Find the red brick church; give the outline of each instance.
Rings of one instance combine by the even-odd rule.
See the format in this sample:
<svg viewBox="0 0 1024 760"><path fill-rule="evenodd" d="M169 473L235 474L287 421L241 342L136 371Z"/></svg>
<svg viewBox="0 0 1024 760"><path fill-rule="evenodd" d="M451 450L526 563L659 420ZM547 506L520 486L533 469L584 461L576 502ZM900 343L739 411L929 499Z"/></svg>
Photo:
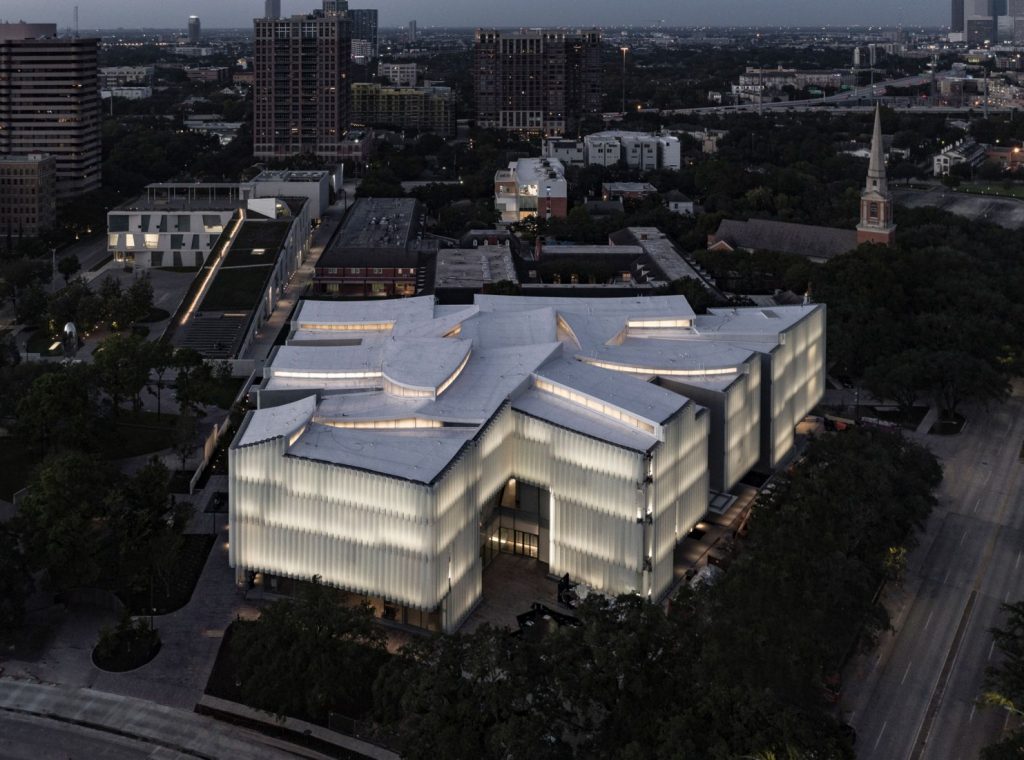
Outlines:
<svg viewBox="0 0 1024 760"><path fill-rule="evenodd" d="M890 246L894 243L896 227L893 221L893 203L887 182L880 109L876 108L868 174L861 200L860 222L855 230L755 219L745 221L723 220L716 232L708 237L708 251L767 250L806 256L813 261L822 262L852 250L865 242Z"/></svg>

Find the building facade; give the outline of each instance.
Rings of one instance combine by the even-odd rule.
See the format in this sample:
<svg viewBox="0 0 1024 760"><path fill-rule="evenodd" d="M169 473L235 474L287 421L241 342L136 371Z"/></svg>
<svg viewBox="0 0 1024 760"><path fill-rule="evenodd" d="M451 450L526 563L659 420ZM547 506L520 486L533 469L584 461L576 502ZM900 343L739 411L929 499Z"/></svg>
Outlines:
<svg viewBox="0 0 1024 760"><path fill-rule="evenodd" d="M495 206L504 222L517 222L532 216L540 218L564 218L568 212L568 186L564 174L564 167L559 160L544 158L523 158L509 164L508 169L495 172Z"/></svg>
<svg viewBox="0 0 1024 760"><path fill-rule="evenodd" d="M191 15L188 19L187 27L188 43L191 45L197 45L200 43L201 35L201 22L199 17L195 15Z"/></svg>
<svg viewBox="0 0 1024 760"><path fill-rule="evenodd" d="M374 9L349 9L348 14L351 25L351 37L353 41L362 40L370 45L370 58L377 58L379 50L378 23L378 11Z"/></svg>
<svg viewBox="0 0 1024 760"><path fill-rule="evenodd" d="M584 114L599 112L601 103L601 32L594 29L575 32L553 29L526 30L510 33L492 29L477 29L475 36L474 63L474 82L477 124L481 127L548 135L560 135L571 129Z"/></svg>
<svg viewBox="0 0 1024 760"><path fill-rule="evenodd" d="M0 24L0 154L23 155L41 153L52 155L57 161L57 194L60 201L98 189L101 184L101 111L97 59L99 40L86 38L57 38L55 24Z"/></svg>
<svg viewBox="0 0 1024 760"><path fill-rule="evenodd" d="M415 87L418 82L418 69L416 63L391 63L379 62L377 72L378 77L384 79L391 85L397 87Z"/></svg>
<svg viewBox="0 0 1024 760"><path fill-rule="evenodd" d="M34 237L56 226L57 165L54 157L41 154L30 154L25 156L11 155L0 155L0 234L13 237Z"/></svg>
<svg viewBox="0 0 1024 760"><path fill-rule="evenodd" d="M387 127L395 129L406 129L413 128L451 135L454 131L452 90L447 87L392 87L374 83L353 83L351 89L351 120L354 125Z"/></svg>
<svg viewBox="0 0 1024 760"><path fill-rule="evenodd" d="M438 244L423 239L426 212L419 202L411 198L361 198L353 205L342 228L317 262L314 274L313 288L316 293L331 296L353 298L383 298L415 296L421 266L421 253L436 253Z"/></svg>
<svg viewBox="0 0 1024 760"><path fill-rule="evenodd" d="M320 575L324 582L369 600L383 617L436 630L455 631L481 599L483 569L498 552L516 553L537 559L551 575L569 577L605 594L633 593L658 601L674 584L673 549L707 512L712 479L732 484L759 461L781 464L793 448L793 428L823 395L825 314L823 306L717 311L698 318L684 298L543 299L478 295L469 307L436 307L431 297L372 303L302 302L293 320L290 338L269 358L255 411L248 414L229 451L230 561L239 584L252 580L276 588L279 581Z"/></svg>
<svg viewBox="0 0 1024 760"><path fill-rule="evenodd" d="M299 154L312 154L328 160L340 159L340 147L349 125L349 84L350 34L349 20L344 13L324 10L305 16L295 16L285 19L255 19L254 154L258 158L279 158Z"/></svg>

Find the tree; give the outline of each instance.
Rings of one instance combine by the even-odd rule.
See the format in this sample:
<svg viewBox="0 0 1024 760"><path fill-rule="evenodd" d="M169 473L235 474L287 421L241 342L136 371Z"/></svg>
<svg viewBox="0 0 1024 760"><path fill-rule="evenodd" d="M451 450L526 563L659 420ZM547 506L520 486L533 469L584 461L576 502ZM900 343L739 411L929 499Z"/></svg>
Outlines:
<svg viewBox="0 0 1024 760"><path fill-rule="evenodd" d="M148 355L146 363L152 368L148 380L148 391L157 398L157 417L161 417L162 401L162 394L167 385L165 378L167 372L174 364L174 350L170 343L160 340L146 343L144 349Z"/></svg>
<svg viewBox="0 0 1024 760"><path fill-rule="evenodd" d="M71 277L81 270L81 265L77 255L71 254L61 258L57 264L57 270L64 278L66 286L69 282Z"/></svg>
<svg viewBox="0 0 1024 760"><path fill-rule="evenodd" d="M213 382L213 369L196 350L188 348L180 348L175 351L173 367L177 370L174 383L175 395L181 412L187 407L196 413L200 413L203 400L209 396L211 386Z"/></svg>
<svg viewBox="0 0 1024 760"><path fill-rule="evenodd" d="M94 365L100 386L110 396L114 414L117 414L121 401L131 399L136 412L141 408L141 392L149 381L151 356L143 339L134 334L118 334L105 339L94 354Z"/></svg>
<svg viewBox="0 0 1024 760"><path fill-rule="evenodd" d="M981 705L998 708L1019 716L1024 714L1024 601L1011 604L1003 604L1002 609L1006 616L1005 626L991 629L995 645L1003 656L1000 664L987 668ZM1024 729L1019 728L1001 741L984 749L982 756L985 760L996 760L1019 757L1024 749Z"/></svg>
<svg viewBox="0 0 1024 760"><path fill-rule="evenodd" d="M25 604L34 587L27 560L23 552L17 535L5 526L0 525L0 635L7 634L22 624L25 611Z"/></svg>
<svg viewBox="0 0 1024 760"><path fill-rule="evenodd" d="M278 601L264 608L256 622L237 622L232 647L237 674L247 703L274 714L323 721L334 711L351 717L361 715L371 704L371 686L383 661L387 658L384 635L374 622L372 608L366 604L355 607L344 606L336 591L322 585L318 576L304 586L297 598Z"/></svg>
<svg viewBox="0 0 1024 760"><path fill-rule="evenodd" d="M685 296L690 305L697 314L705 314L708 308L715 305L717 301L700 281L690 278L680 278L669 283L658 292L663 295L681 295Z"/></svg>
<svg viewBox="0 0 1024 760"><path fill-rule="evenodd" d="M98 460L81 452L69 451L53 455L43 462L30 482L28 492L13 523L15 530L21 535L26 556L34 569L46 569L52 587L58 591L89 585L101 577L103 566L102 550L104 545L105 529L103 521L105 495L109 481L107 470Z"/></svg>
<svg viewBox="0 0 1024 760"><path fill-rule="evenodd" d="M124 293L125 321L129 325L143 319L147 316L153 305L153 298L154 292L149 275L145 274L134 281Z"/></svg>
<svg viewBox="0 0 1024 760"><path fill-rule="evenodd" d="M182 472L185 470L188 458L199 448L198 434L199 430L198 420L191 407L186 405L181 407L175 425L173 449L180 459Z"/></svg>
<svg viewBox="0 0 1024 760"><path fill-rule="evenodd" d="M955 415L961 403L968 400L983 401L995 400L1008 395L1009 388L1006 378L996 371L984 361L964 351L939 351L930 356L930 371L936 399L944 415Z"/></svg>
<svg viewBox="0 0 1024 760"><path fill-rule="evenodd" d="M17 419L16 430L28 445L44 453L57 448L86 447L93 433L96 417L96 391L94 375L90 366L82 364L67 366L40 376L35 379L17 405Z"/></svg>
<svg viewBox="0 0 1024 760"><path fill-rule="evenodd" d="M153 458L132 477L122 481L108 491L105 501L105 512L113 544L116 549L117 577L127 588L138 590L151 582L159 563L157 554L176 556L180 547L181 534L187 524L192 505L172 501L169 494L170 472L158 459Z"/></svg>

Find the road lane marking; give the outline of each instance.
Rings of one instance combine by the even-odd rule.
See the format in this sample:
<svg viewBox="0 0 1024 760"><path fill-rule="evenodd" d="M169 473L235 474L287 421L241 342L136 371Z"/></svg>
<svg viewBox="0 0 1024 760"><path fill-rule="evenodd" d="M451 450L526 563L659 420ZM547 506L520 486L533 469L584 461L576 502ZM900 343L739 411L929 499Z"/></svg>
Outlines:
<svg viewBox="0 0 1024 760"><path fill-rule="evenodd" d="M927 630L929 626L932 619L933 613L934 615L934 609L929 615L925 624L924 629L925 630Z"/></svg>
<svg viewBox="0 0 1024 760"><path fill-rule="evenodd" d="M973 718L975 714L976 709L976 705L972 704L972 708L969 717L969 723L973 721Z"/></svg>
<svg viewBox="0 0 1024 760"><path fill-rule="evenodd" d="M987 660L991 660L992 654L993 654L995 641L993 640L990 646L990 649L987 658Z"/></svg>
<svg viewBox="0 0 1024 760"><path fill-rule="evenodd" d="M911 660L908 664L906 668L905 672L900 682L900 685L903 685L908 675L913 661Z"/></svg>
<svg viewBox="0 0 1024 760"><path fill-rule="evenodd" d="M885 721L873 747L873 751L876 750L885 731L887 726L887 721Z"/></svg>
<svg viewBox="0 0 1024 760"><path fill-rule="evenodd" d="M1018 553L1015 564L1015 570L1017 570L1019 566L1021 559L1022 553L1024 553L1024 549L1018 552Z"/></svg>
<svg viewBox="0 0 1024 760"><path fill-rule="evenodd" d="M958 546L962 546L967 534L966 530L965 532L963 532L959 543Z"/></svg>
<svg viewBox="0 0 1024 760"><path fill-rule="evenodd" d="M976 502L973 509L972 508L972 513L976 513L979 505L980 505L981 498L979 497Z"/></svg>

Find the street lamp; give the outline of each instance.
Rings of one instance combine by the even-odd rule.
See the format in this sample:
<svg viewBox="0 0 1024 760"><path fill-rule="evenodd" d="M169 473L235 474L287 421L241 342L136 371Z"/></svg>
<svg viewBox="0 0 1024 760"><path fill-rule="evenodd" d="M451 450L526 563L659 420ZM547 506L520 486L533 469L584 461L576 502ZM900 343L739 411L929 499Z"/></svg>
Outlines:
<svg viewBox="0 0 1024 760"><path fill-rule="evenodd" d="M626 107L625 106L626 80L626 56L629 51L629 46L621 46L620 50L622 54L622 98L621 113L625 116Z"/></svg>

